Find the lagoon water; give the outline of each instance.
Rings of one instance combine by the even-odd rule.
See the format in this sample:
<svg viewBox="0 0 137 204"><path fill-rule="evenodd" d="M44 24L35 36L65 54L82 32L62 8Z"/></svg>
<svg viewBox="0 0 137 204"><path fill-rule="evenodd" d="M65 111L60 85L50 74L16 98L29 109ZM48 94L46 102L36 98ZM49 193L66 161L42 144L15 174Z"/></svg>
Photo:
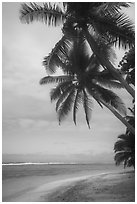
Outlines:
<svg viewBox="0 0 137 204"><path fill-rule="evenodd" d="M29 195L28 192L30 192L35 189L43 185L48 185L51 183L60 181L64 179L74 178L86 175L94 175L102 173L117 171L118 171L123 168L121 167L117 167L113 164L36 164L28 163L26 164L21 163L17 164L3 165L2 168L2 201L12 202L17 201L23 201L21 200L22 198L24 202L25 194Z"/></svg>

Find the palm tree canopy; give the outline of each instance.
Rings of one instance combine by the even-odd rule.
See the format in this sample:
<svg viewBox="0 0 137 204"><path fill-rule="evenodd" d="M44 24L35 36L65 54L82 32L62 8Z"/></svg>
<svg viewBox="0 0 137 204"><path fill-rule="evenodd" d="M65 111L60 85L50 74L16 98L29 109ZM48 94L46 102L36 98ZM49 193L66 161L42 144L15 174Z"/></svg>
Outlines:
<svg viewBox="0 0 137 204"><path fill-rule="evenodd" d="M109 42L121 45L125 47L134 43L134 27L127 16L123 15L118 11L123 7L129 7L129 3L111 2L73 2L68 2L63 4L58 5L57 3L43 3L43 7L35 3L30 3L30 5L26 4L22 4L22 7L20 11L20 19L24 22L29 23L35 20L39 20L47 24L56 26L64 23L63 28L64 32L67 29L73 28L73 31L77 27L82 28L82 29L86 26L90 26L96 33L109 40Z"/></svg>
<svg viewBox="0 0 137 204"><path fill-rule="evenodd" d="M82 32L80 32L78 33L78 37L77 41L76 38L72 38L69 36L64 35L61 39L55 46L52 50L50 54L44 58L43 64L48 74L54 74L59 67L66 73L68 74L72 73L71 62L69 59L70 56L72 61L73 59L73 73L74 71L74 63L78 65L75 66L75 70L77 67L77 72L81 70L85 67L88 69L88 65L92 63L90 62L91 60L93 65L94 64L93 61L97 61L95 63L97 64L98 59L93 55L93 52L84 36L83 36ZM103 57L106 59L111 60L116 58L116 56L113 49L112 50L111 46L99 40L98 41L98 48L99 52L103 52ZM108 77L110 78L110 77L114 79L114 76L108 71L105 71L105 76L106 78L107 77L106 72L108 73ZM78 52L73 51L72 53L73 47L77 48L75 47L78 46L80 47L76 50ZM104 77L102 74L103 78L104 78ZM76 42L78 41L79 43Z"/></svg>
<svg viewBox="0 0 137 204"><path fill-rule="evenodd" d="M72 107L72 103L74 103L73 114L73 119L76 124L76 114L79 104L82 102L86 117L87 124L89 125L90 114L89 113L92 108L90 96L94 97L102 108L102 100L124 115L126 114L126 109L124 104L120 98L108 88L117 88L126 87L128 91L131 95L134 95L134 90L126 84L111 63L110 56L112 52L111 46L115 44L126 48L127 44L130 48L134 43L134 28L128 17L120 13L119 10L123 7L128 7L130 3L110 2L66 2L59 5L56 3L44 3L42 6L35 3L23 4L20 13L20 19L24 22L29 23L35 20L40 20L46 24L55 26L63 24L63 37L55 46L49 55L45 57L43 63L46 69L49 74L54 74L58 68L61 68L65 76L54 77L48 76L41 79L40 84L55 82L58 83L57 88L51 91L51 100L58 100L56 107L60 122L68 113ZM121 84L117 81L121 81Z"/></svg>
<svg viewBox="0 0 137 204"><path fill-rule="evenodd" d="M118 137L118 141L116 142L114 146L115 156L114 158L116 162L116 165L120 165L120 163L124 162L124 167L129 166L127 167L134 166L135 168L135 134L134 136L131 132L130 134L123 134Z"/></svg>
<svg viewBox="0 0 137 204"><path fill-rule="evenodd" d="M61 122L64 118L69 112L73 107L73 120L76 125L76 114L80 104L82 102L84 110L88 127L91 114L92 106L92 96L94 99L94 95L98 96L101 99L112 106L117 110L124 115L126 114L126 109L124 104L120 98L114 93L110 90L104 87L115 88L120 88L122 87L118 81L110 74L106 71L102 70L102 69L95 55L94 54L90 55L88 44L84 38L80 38L78 42L78 40L68 42L69 45L68 48L62 46L57 48L55 54L53 50L50 60L51 65L53 60L54 63L54 54L58 59L58 66L63 70L64 74L63 76L51 76L45 77L41 79L40 84L52 83L53 82L58 84L51 92L51 100L57 100L56 106L56 110L58 114L59 121ZM98 99L97 103L98 102L102 106Z"/></svg>
<svg viewBox="0 0 137 204"><path fill-rule="evenodd" d="M27 23L32 22L35 20L40 20L48 25L52 25L56 26L62 24L63 24L62 32L63 32L65 37L74 38L78 38L79 32L81 32L88 42L94 53L104 68L112 72L113 76L117 78L130 94L134 97L135 95L135 91L126 81L120 74L117 69L113 66L112 61L109 60L104 53L107 49L106 48L100 49L98 42L102 41L102 46L107 44L111 45L117 45L127 48L127 46L132 47L135 43L134 26L128 17L121 13L120 10L123 7L129 7L130 3L110 2L67 2L65 3L44 3L43 5L39 5L35 3L30 3L30 5L26 4L22 4L22 7L20 11L20 18L22 21ZM50 55L44 59L44 65L48 66L50 61ZM51 70L54 74L55 68L54 70L55 66ZM58 64L58 59L56 59L56 60Z"/></svg>

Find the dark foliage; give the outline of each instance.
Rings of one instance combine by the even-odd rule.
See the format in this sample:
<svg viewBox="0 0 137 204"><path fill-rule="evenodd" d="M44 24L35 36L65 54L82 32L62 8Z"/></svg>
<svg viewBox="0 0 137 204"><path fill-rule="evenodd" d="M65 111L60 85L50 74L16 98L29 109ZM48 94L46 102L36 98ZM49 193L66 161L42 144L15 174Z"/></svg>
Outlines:
<svg viewBox="0 0 137 204"><path fill-rule="evenodd" d="M56 108L60 122L73 107L73 120L76 125L76 114L79 104L82 103L85 112L87 124L89 125L91 105L92 103L90 97L95 97L97 102L102 106L100 99L110 105L120 113L124 115L126 111L124 104L120 98L109 89L112 88L122 88L123 85L116 74L117 70L114 68L110 70L109 68L112 61L111 55L113 53L111 48L114 44L125 48L128 46L130 47L134 45L134 27L127 16L120 14L119 10L123 7L129 7L129 3L111 2L78 2L52 3L43 3L42 5L34 3L26 4L22 4L22 7L20 11L20 18L23 22L28 23L38 20L52 26L63 25L62 31L63 35L60 41L55 46L49 55L44 58L43 64L45 67L48 74L54 74L58 68L62 69L64 76L47 76L40 80L40 84L57 83L57 87L51 91L51 100L57 100ZM129 93L134 95L133 90ZM91 40L94 45L91 47Z"/></svg>
<svg viewBox="0 0 137 204"><path fill-rule="evenodd" d="M124 164L124 168L133 166L135 169L135 135L133 134L127 129L125 134L118 136L118 141L115 143L114 148L115 155L114 160L115 158L116 165L120 165L120 163L122 163ZM128 116L127 119L130 124L134 127L135 127L135 115L131 116ZM134 115L134 108L131 110Z"/></svg>
<svg viewBox="0 0 137 204"><path fill-rule="evenodd" d="M135 47L132 48L127 52L126 53L119 65L120 66L121 66L122 73L123 71L126 75L126 79L128 83L134 85L135 87Z"/></svg>

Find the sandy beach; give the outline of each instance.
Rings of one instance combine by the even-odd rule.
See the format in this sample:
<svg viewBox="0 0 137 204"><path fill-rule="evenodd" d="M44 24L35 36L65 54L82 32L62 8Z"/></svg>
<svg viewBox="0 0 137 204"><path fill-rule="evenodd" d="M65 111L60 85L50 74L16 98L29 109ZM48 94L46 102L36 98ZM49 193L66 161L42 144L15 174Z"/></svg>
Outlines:
<svg viewBox="0 0 137 204"><path fill-rule="evenodd" d="M81 180L77 182L73 183L65 188L61 187L55 191L47 197L45 197L45 201L54 202L134 202L135 200L135 181L134 172L120 172L118 173L112 173L106 174L106 173L91 177L88 178L84 180Z"/></svg>
<svg viewBox="0 0 137 204"><path fill-rule="evenodd" d="M124 171L120 170L119 172L109 172L92 174L92 175L88 174L69 176L62 177L47 181L48 180L44 180L44 177L37 177L39 178L33 177L25 178L22 180L17 179L10 183L7 179L7 183L8 187L5 191L4 189L5 195L3 193L3 201L12 202L106 202L134 202L135 198L135 180L133 171ZM20 192L16 189L20 187ZM27 189L26 187L27 184Z"/></svg>

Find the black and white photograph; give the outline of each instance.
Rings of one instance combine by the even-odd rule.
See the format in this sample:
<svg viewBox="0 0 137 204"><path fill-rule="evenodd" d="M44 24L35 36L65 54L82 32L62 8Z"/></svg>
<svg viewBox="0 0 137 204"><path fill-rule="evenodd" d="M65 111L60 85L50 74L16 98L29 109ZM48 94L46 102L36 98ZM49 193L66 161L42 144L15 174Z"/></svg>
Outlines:
<svg viewBox="0 0 137 204"><path fill-rule="evenodd" d="M57 2L6 2L2 4L2 202L129 202L135 202L135 2L97 2L93 1Z"/></svg>

